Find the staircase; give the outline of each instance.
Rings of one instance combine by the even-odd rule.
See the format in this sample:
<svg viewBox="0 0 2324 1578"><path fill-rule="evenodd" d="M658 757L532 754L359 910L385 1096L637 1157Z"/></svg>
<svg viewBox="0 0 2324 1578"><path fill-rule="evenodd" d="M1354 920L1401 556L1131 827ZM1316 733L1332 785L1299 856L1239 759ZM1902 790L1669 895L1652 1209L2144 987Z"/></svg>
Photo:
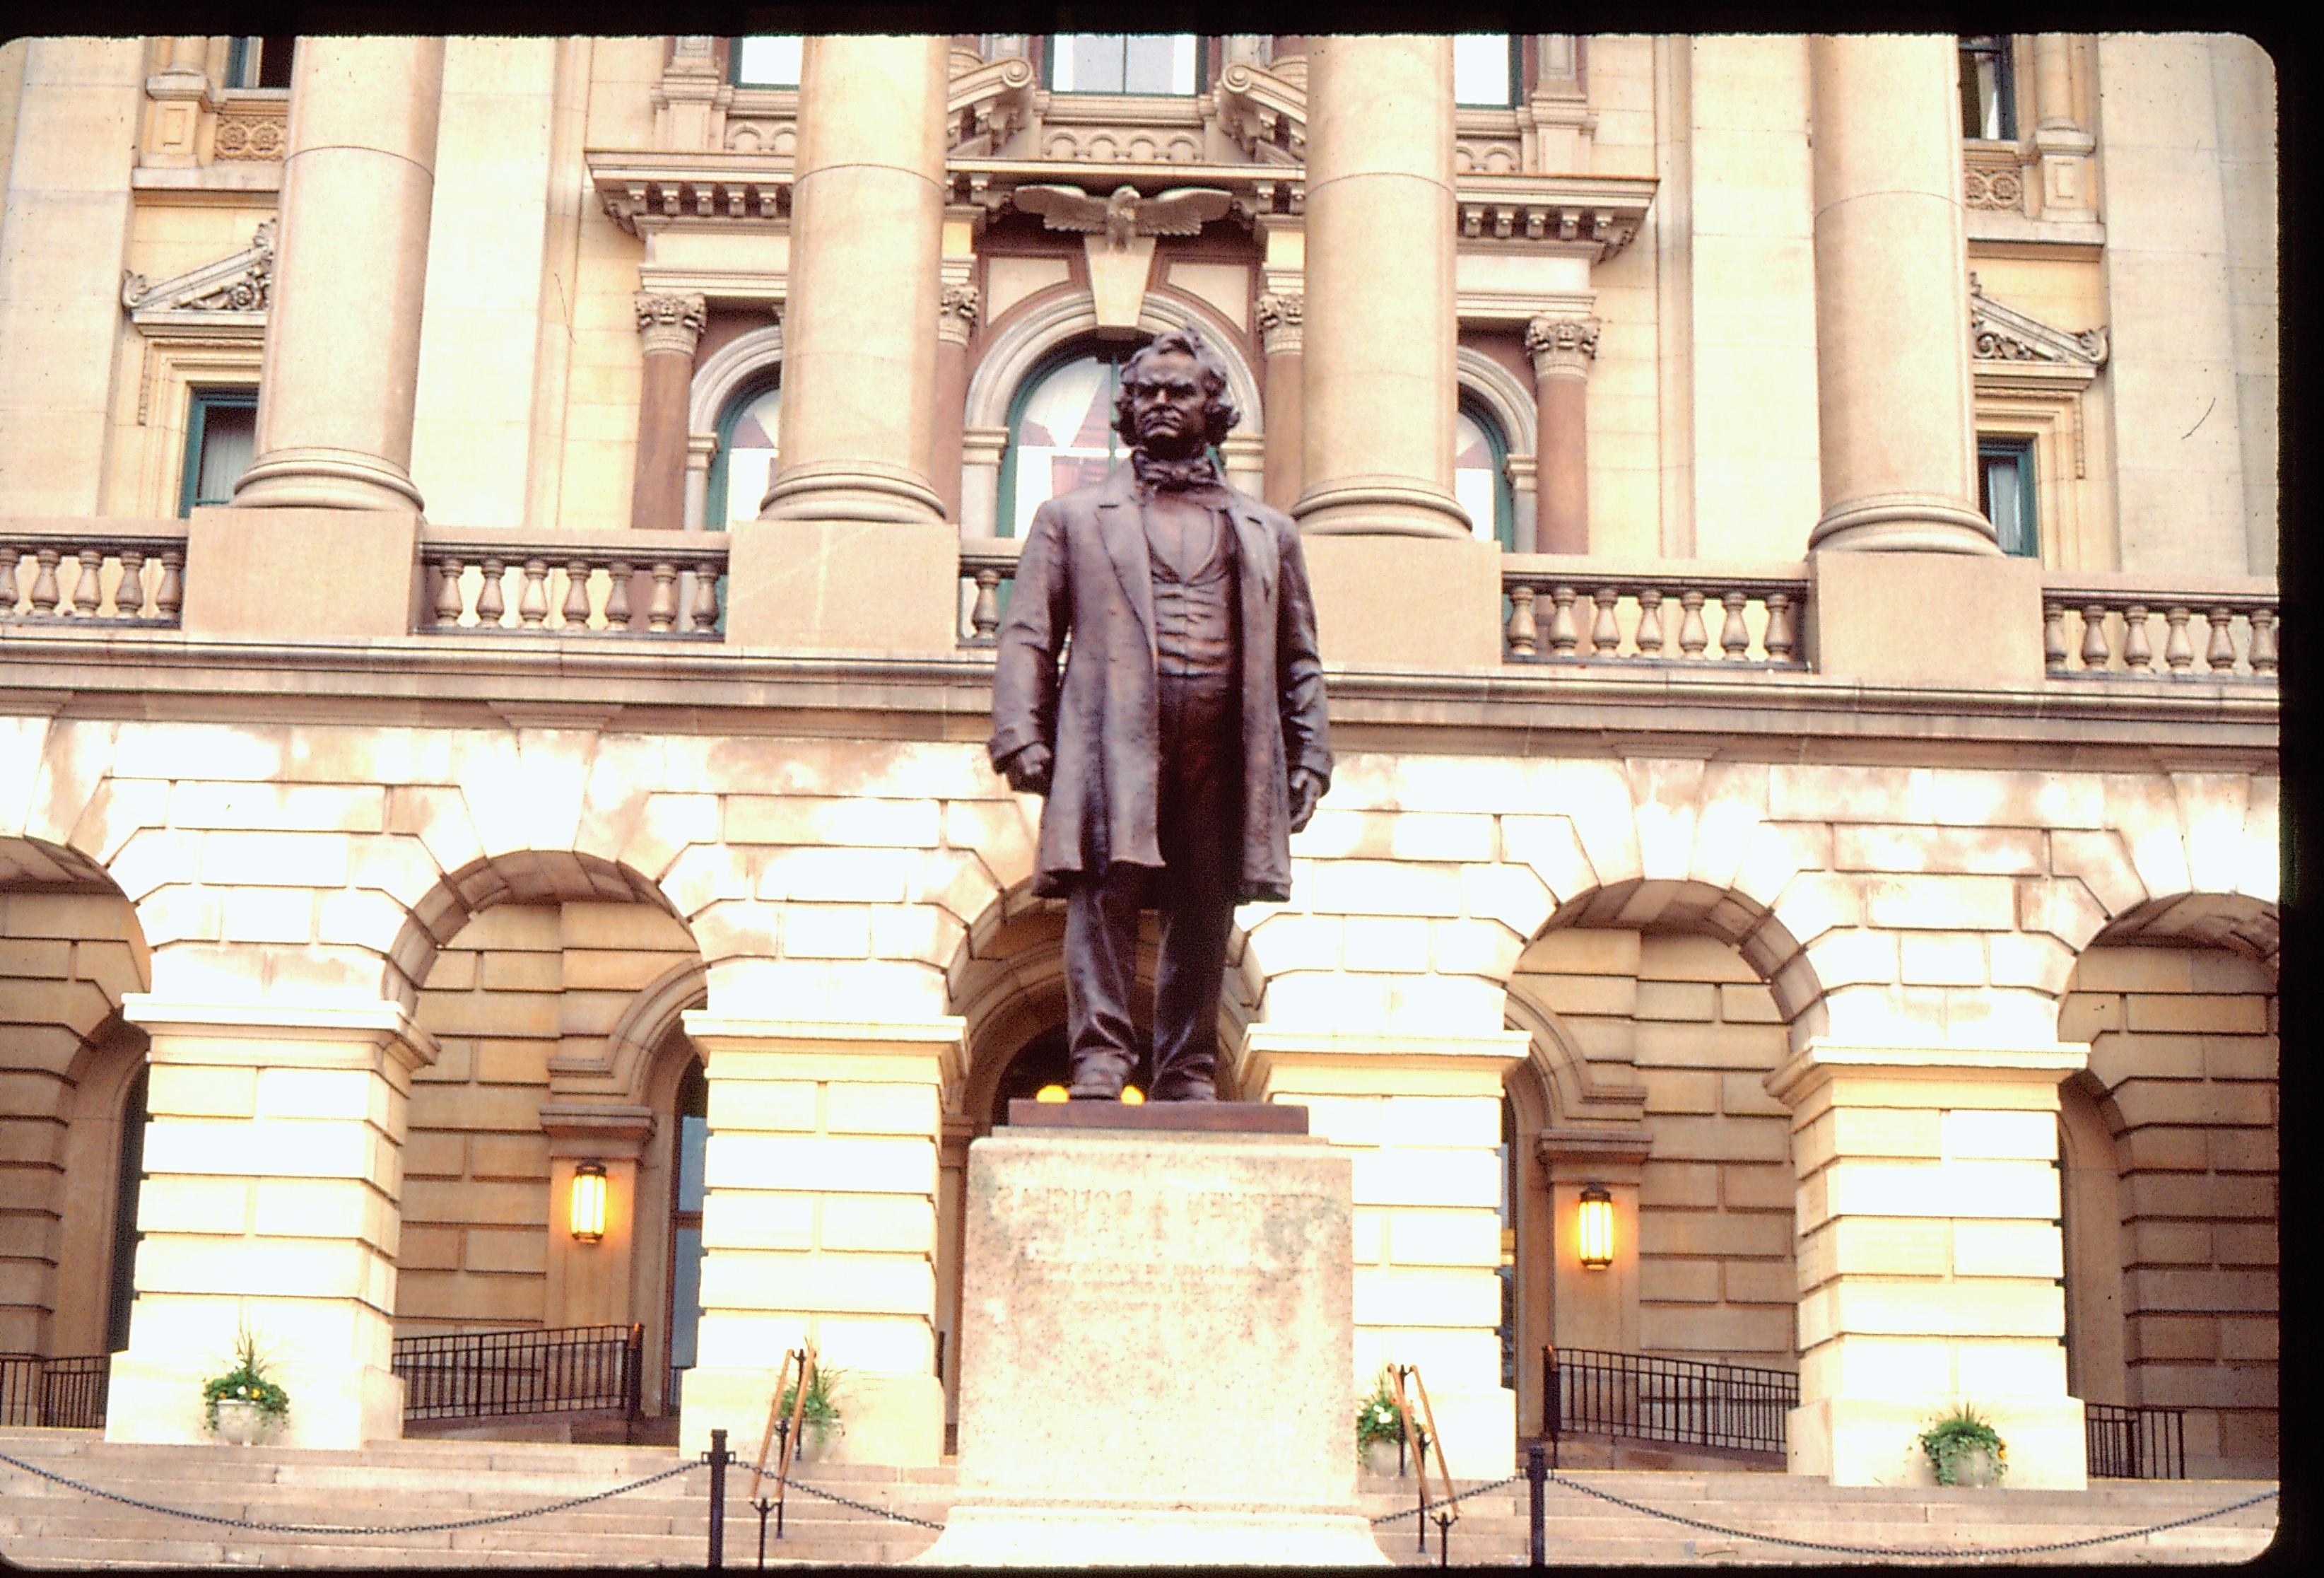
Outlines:
<svg viewBox="0 0 2324 1578"><path fill-rule="evenodd" d="M0 1452L82 1481L163 1506L263 1522L397 1525L451 1521L538 1508L672 1469L682 1460L669 1448L512 1442L401 1441L354 1451L107 1444L92 1431L0 1429ZM235 1529L120 1506L0 1464L0 1557L29 1566L168 1565L365 1566L700 1566L706 1557L707 1467L586 1506L475 1528L420 1534L343 1536ZM2061 1541L2161 1523L2237 1501L2269 1487L2258 1481L2098 1481L2089 1492L1841 1488L1767 1473L1567 1470L1563 1478L1717 1526L1892 1551L1936 1550L1962 1553ZM1822 1564L1882 1559L1803 1550L1676 1525L1551 1483L1546 1500L1547 1557L1554 1565ZM788 1500L785 1539L768 1539L769 1563L897 1564L927 1547L936 1533L794 1490ZM2167 1533L2018 1560L2046 1563L2219 1563L2245 1561L2266 1546L2276 1521L2273 1501ZM819 1463L796 1477L873 1506L941 1523L952 1501L954 1471ZM1466 1500L1450 1539L1454 1564L1524 1564L1528 1553L1527 1489L1522 1482ZM725 1555L729 1567L756 1566L758 1527L746 1468L730 1472ZM1425 1554L1416 1549L1416 1519L1408 1515L1379 1528L1380 1548L1400 1565L1437 1564L1439 1534L1432 1520ZM1414 1506L1413 1481L1367 1476L1360 1486L1365 1513L1377 1518Z"/></svg>

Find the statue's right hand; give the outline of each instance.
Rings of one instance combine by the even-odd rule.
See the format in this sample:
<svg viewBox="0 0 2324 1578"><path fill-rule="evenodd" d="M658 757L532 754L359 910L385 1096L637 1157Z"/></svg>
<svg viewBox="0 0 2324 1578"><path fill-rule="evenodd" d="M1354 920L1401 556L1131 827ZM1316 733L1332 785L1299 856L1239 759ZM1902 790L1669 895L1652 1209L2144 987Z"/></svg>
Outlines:
<svg viewBox="0 0 2324 1578"><path fill-rule="evenodd" d="M1054 757L1048 747L1038 743L1026 745L1003 763L1003 770L1012 790L1046 796L1049 790Z"/></svg>

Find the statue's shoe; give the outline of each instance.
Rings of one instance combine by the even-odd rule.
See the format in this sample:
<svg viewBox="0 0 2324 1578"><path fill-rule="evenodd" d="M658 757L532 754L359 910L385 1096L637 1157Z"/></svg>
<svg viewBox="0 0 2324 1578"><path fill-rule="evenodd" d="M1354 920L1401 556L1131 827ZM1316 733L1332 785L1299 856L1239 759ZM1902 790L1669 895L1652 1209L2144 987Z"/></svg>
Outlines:
<svg viewBox="0 0 2324 1578"><path fill-rule="evenodd" d="M1208 1078L1173 1080L1157 1085L1149 1099L1157 1103L1175 1103L1188 1102L1204 1103L1215 1102L1218 1098L1213 1080Z"/></svg>

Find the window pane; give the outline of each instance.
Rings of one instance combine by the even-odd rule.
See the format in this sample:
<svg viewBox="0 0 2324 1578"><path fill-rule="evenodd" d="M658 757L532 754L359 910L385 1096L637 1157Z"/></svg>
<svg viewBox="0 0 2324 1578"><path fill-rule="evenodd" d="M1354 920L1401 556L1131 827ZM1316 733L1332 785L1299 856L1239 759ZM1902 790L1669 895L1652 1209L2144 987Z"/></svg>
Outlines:
<svg viewBox="0 0 2324 1578"><path fill-rule="evenodd" d="M1996 528L1997 544L2005 554L2021 557L2039 556L2038 532L2034 517L2035 501L2032 446L2029 440L1984 440L1979 445L1979 504Z"/></svg>
<svg viewBox="0 0 2324 1578"><path fill-rule="evenodd" d="M2015 136L2014 117L2006 61L2006 38L2003 35L1963 35L1960 46L1960 78L1963 135L1983 140L2006 140Z"/></svg>
<svg viewBox="0 0 2324 1578"><path fill-rule="evenodd" d="M755 520L776 466L780 396L779 387L753 395L735 414L722 455L725 490L724 512L727 522Z"/></svg>
<svg viewBox="0 0 2324 1578"><path fill-rule="evenodd" d="M1474 532L1480 540L1494 540L1500 535L1499 514L1501 476L1492 441L1481 424L1464 411L1456 416L1456 448L1453 485L1456 499L1470 516Z"/></svg>
<svg viewBox="0 0 2324 1578"><path fill-rule="evenodd" d="M1068 92L1191 95L1196 91L1197 39L1193 35L1056 34L1051 40L1051 80L1054 90Z"/></svg>
<svg viewBox="0 0 2324 1578"><path fill-rule="evenodd" d="M260 59L254 85L261 88L287 89L290 87L295 40L289 36L275 36L252 41L261 46Z"/></svg>
<svg viewBox="0 0 2324 1578"><path fill-rule="evenodd" d="M249 467L254 456L254 405L205 402L196 502L199 505L222 505L230 501L236 482Z"/></svg>
<svg viewBox="0 0 2324 1578"><path fill-rule="evenodd" d="M687 1114L680 1118L678 1147L678 1177L676 1209L680 1212L697 1212L702 1209L705 1192L704 1176L707 1128L706 1118Z"/></svg>
<svg viewBox="0 0 2324 1578"><path fill-rule="evenodd" d="M1195 90L1194 51L1196 40L1191 35L1135 35L1125 40L1124 92L1162 95L1192 95Z"/></svg>
<svg viewBox="0 0 2324 1578"><path fill-rule="evenodd" d="M696 1363L697 1330L700 1317L700 1277L703 1256L702 1230L698 1225L675 1227L670 1307L669 1366L673 1370L690 1368Z"/></svg>
<svg viewBox="0 0 2324 1578"><path fill-rule="evenodd" d="M1010 535L1024 536L1039 504L1064 492L1101 481L1120 458L1120 439L1112 430L1113 401L1119 388L1119 364L1093 355L1078 357L1048 372L1024 397L1019 420L1011 435L1014 487L1007 525Z"/></svg>
<svg viewBox="0 0 2324 1578"><path fill-rule="evenodd" d="M759 35L736 39L737 63L734 76L738 84L747 86L796 88L799 81L803 39L793 35Z"/></svg>
<svg viewBox="0 0 2324 1578"><path fill-rule="evenodd" d="M1127 39L1125 35L1059 34L1055 38L1055 88L1065 92L1121 92L1123 88Z"/></svg>
<svg viewBox="0 0 2324 1578"><path fill-rule="evenodd" d="M1513 104L1510 40L1508 35L1460 34L1453 37L1455 104L1459 105L1504 106Z"/></svg>

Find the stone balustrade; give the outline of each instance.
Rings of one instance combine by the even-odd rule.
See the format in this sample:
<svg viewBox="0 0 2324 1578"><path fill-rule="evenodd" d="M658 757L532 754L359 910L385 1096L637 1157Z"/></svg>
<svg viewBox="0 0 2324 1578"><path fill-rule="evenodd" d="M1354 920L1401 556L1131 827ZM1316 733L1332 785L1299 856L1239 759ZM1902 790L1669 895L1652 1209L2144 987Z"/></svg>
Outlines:
<svg viewBox="0 0 2324 1578"><path fill-rule="evenodd" d="M2044 657L2050 676L2161 675L2273 680L2277 677L2279 594L2272 579L2255 577L2222 577L2192 584L2182 577L2165 583L2149 576L2088 574L2046 581L2043 588Z"/></svg>
<svg viewBox="0 0 2324 1578"><path fill-rule="evenodd" d="M182 600L187 532L183 521L115 522L91 531L94 521L67 527L0 527L0 621L98 624L106 628L177 626Z"/></svg>
<svg viewBox="0 0 2324 1578"><path fill-rule="evenodd" d="M1800 639L1810 586L1804 566L1702 567L1683 563L1655 568L1575 556L1509 554L1503 557L1502 582L1508 611L1506 653L1510 661L1624 663L1725 661L1788 669L1807 668Z"/></svg>
<svg viewBox="0 0 2324 1578"><path fill-rule="evenodd" d="M1002 587L1012 579L1021 542L1016 539L964 537L961 551L962 607L961 641L964 646L990 648L994 645L996 630L1001 614Z"/></svg>
<svg viewBox="0 0 2324 1578"><path fill-rule="evenodd" d="M672 531L565 533L553 540L530 540L487 531L429 528L420 547L433 633L546 634L721 640L721 583L728 566L728 539L725 533Z"/></svg>

